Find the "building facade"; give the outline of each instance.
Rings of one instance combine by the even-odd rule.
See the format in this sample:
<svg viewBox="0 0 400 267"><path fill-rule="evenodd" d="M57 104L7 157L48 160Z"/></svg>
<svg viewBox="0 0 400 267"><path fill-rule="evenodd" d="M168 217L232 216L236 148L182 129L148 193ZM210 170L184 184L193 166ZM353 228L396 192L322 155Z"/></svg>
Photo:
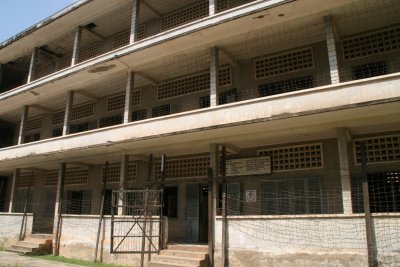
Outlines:
<svg viewBox="0 0 400 267"><path fill-rule="evenodd" d="M52 236L54 253L68 257L107 262L139 266L143 261L150 266L159 252L177 243L206 244L208 248L208 265L216 266L398 266L400 262L400 16L400 3L395 0L169 0L81 0L0 44L0 245L7 247L33 234L48 234Z"/></svg>

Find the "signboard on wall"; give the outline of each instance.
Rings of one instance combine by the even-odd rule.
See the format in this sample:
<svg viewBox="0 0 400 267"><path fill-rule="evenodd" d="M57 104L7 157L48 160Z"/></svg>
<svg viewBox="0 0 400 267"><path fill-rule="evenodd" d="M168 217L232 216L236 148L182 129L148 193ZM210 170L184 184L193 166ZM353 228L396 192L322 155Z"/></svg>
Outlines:
<svg viewBox="0 0 400 267"><path fill-rule="evenodd" d="M226 161L226 176L241 176L250 175L271 174L271 161L270 156L263 156L261 157L246 158L238 159L232 159Z"/></svg>
<svg viewBox="0 0 400 267"><path fill-rule="evenodd" d="M257 201L257 199L256 190L246 190L245 192L246 198L246 202L248 203L252 203Z"/></svg>

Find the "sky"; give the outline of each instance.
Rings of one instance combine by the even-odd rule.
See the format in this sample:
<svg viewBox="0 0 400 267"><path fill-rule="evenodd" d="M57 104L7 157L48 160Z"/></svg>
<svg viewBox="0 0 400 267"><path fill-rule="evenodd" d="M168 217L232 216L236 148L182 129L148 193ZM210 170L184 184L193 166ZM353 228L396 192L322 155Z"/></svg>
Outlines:
<svg viewBox="0 0 400 267"><path fill-rule="evenodd" d="M0 43L48 17L75 2L77 0L0 0Z"/></svg>

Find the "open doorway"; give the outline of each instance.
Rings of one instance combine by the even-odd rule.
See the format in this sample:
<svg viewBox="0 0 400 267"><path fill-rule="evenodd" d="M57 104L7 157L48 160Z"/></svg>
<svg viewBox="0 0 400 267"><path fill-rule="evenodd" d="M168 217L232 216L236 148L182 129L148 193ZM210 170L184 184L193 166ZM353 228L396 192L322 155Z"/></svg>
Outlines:
<svg viewBox="0 0 400 267"><path fill-rule="evenodd" d="M200 184L186 184L185 210L185 241L193 243L204 243L208 242L208 186Z"/></svg>

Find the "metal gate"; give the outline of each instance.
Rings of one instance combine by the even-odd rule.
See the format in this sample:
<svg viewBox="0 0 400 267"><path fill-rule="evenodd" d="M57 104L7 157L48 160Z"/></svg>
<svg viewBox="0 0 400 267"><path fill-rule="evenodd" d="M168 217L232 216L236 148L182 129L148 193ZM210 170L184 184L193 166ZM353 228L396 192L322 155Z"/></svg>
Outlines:
<svg viewBox="0 0 400 267"><path fill-rule="evenodd" d="M160 253L162 242L162 222L163 190L120 190L112 192L111 225L111 240L110 249L111 253Z"/></svg>

